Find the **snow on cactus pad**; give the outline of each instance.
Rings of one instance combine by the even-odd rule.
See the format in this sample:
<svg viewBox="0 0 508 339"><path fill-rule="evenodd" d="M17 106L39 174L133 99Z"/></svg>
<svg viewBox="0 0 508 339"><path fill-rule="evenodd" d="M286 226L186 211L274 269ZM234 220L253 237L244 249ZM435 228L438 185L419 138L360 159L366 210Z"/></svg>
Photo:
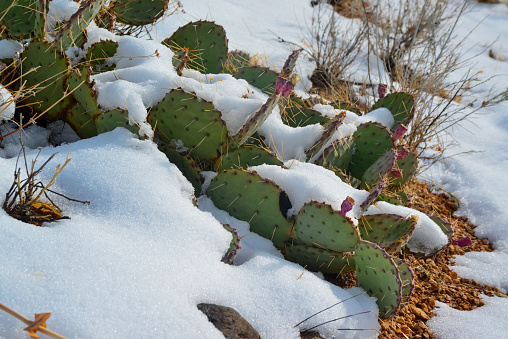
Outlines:
<svg viewBox="0 0 508 339"><path fill-rule="evenodd" d="M377 303L379 307L379 316L382 318L389 318L399 309L402 299L402 282L400 278L398 266L390 255L377 245L368 241L362 240L356 246L355 254L356 268L356 274L358 285L364 289L369 295L377 298Z"/></svg>

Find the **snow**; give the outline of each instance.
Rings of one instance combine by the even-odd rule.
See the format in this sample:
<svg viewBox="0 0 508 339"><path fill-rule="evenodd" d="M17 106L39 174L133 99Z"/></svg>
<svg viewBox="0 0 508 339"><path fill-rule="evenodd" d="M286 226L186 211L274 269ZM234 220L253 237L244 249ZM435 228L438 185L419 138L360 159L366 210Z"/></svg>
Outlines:
<svg viewBox="0 0 508 339"><path fill-rule="evenodd" d="M324 281L321 274L304 271L301 266L286 261L270 241L250 232L248 224L215 207L208 197L200 195L149 139L142 141L122 128L81 142L63 125L55 136L46 128L31 125L21 133L29 161L38 155L39 165L53 153L58 153L39 177L44 183L51 179L56 164L64 162L69 152L73 159L60 175L53 189L72 198L91 201L89 206L55 197L56 202L70 218L42 228L16 221L0 209L0 250L1 256L0 301L23 314L51 311L48 328L68 337L93 338L152 337L219 338L223 337L196 307L197 303L206 302L233 307L265 338L297 338L300 330L328 320L349 315L353 316L318 328L321 335L330 338L376 338L379 327L376 303L358 288L345 290ZM117 108L128 109L132 124L137 123L149 138L154 134L146 119L149 110L172 89L179 87L213 103L223 114L228 129L233 135L268 97L249 85L228 75L204 74L187 69L180 78L171 64L172 51L159 43L189 21L201 19L214 20L226 29L230 50L240 49L259 56L268 67L279 70L290 52L308 38L307 28L313 15L309 0L258 1L245 4L230 0L182 0L185 11L166 18L153 29L154 41L118 36L99 28L90 29L82 56L92 43L106 39L118 42L115 71L92 75L102 110ZM508 212L505 207L508 196L508 182L506 178L508 139L507 101L488 109L452 134L460 146L451 153L477 151L433 166L421 177L437 183L461 201L459 212L477 225L476 235L490 239L494 246L495 252L469 253L455 259L454 270L461 276L508 291ZM323 129L320 125L293 128L283 125L277 107L258 131L285 162L287 169L266 165L250 168L263 177L275 181L288 195L293 205L288 215L294 215L309 200L325 201L337 209L348 195L357 202L347 215L355 221L360 217L359 205L369 193L344 184L332 172L304 161L306 152L319 138ZM465 41L466 58L478 55L472 70L486 76L499 75L470 91L477 98L484 98L492 88L506 89L508 69L508 32L506 28L508 5L477 4L475 9L465 14L458 27L459 38L465 37L482 19L488 16ZM508 298L482 297L486 305L469 312L458 311L438 302L437 316L427 323L437 338L502 337L508 329L505 313L508 308ZM415 210L380 203L369 208L367 214L384 212L418 217L417 228L408 246L414 251L428 253L448 242L440 228L425 215ZM0 152L0 192L6 192L11 185L19 148L19 132L2 141ZM344 123L330 139L335 140L352 134L361 122L377 121L390 128L394 121L385 108L360 116L347 111ZM242 249L236 259L237 266L226 265L219 260L229 247L230 235L221 224L228 223L242 235ZM0 338L24 337L23 326L15 319L1 315L0 320ZM299 94L309 87L314 64L304 56L299 58L296 69L302 81L297 87ZM51 19L68 18L76 8L74 1L52 0ZM14 111L8 92L0 86L1 119L12 118ZM356 61L354 79L363 82L369 69L376 68L360 56ZM20 43L0 41L0 58L10 58L20 52ZM331 305L347 299L355 296L294 329L298 322ZM324 116L332 117L340 112L327 105L315 105ZM493 60L483 48L490 43L499 60ZM50 137L67 143L55 148L48 145ZM337 328L374 329L370 331L338 331ZM204 189L216 173L206 172ZM193 193L198 197L198 208L193 203ZM449 80L460 78L460 69ZM386 75L373 76L374 83Z"/></svg>
<svg viewBox="0 0 508 339"><path fill-rule="evenodd" d="M482 296L485 305L476 309L469 311L464 311L456 310L441 302L435 302L438 307L435 311L438 315L426 323L432 330L436 338L445 339L450 339L461 338L466 339L489 338L505 338L508 325L508 318L506 318L504 310L508 309L508 298L488 297Z"/></svg>
<svg viewBox="0 0 508 339"><path fill-rule="evenodd" d="M69 337L97 338L126 337L195 337L218 338L223 337L196 307L199 302L215 303L235 308L258 330L263 338L297 337L298 331L293 326L315 312L361 292L356 288L347 291L331 285L312 273L302 274L301 266L284 261L269 241L252 233L245 239L245 247L253 246L241 266L230 266L219 261L231 242L230 235L213 215L194 206L192 186L150 141L141 141L123 129L55 148L43 147L37 160L41 163L57 151L51 166L64 162L67 153L71 152L72 160L59 176L55 190L73 198L91 201L89 206L59 198L55 200L72 219L61 221L49 227L38 228L12 219L2 209L0 216L2 271L0 301L23 314L31 314L35 310L52 312L51 329ZM375 302L363 294L335 308L323 318L314 320L301 326L309 326L325 320L369 310L374 313L350 318L323 327L323 333L333 334L334 328L378 328ZM16 319L1 317L0 338L21 337L23 332ZM0 189L5 192L9 189L16 158L0 159L2 177ZM229 217L227 221L247 234L246 222L236 221ZM54 172L49 166L41 173L40 180L47 182ZM376 337L372 330L371 334L350 332L345 334L352 338ZM28 162L39 152L35 150L27 154ZM219 213L209 202L207 209Z"/></svg>

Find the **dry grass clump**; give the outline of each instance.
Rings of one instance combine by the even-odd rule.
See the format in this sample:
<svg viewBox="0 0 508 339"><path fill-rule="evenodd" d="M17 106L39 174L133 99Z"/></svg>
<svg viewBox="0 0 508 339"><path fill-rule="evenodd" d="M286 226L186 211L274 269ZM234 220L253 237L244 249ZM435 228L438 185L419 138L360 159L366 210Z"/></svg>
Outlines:
<svg viewBox="0 0 508 339"><path fill-rule="evenodd" d="M428 166L442 159L445 151L455 145L451 130L479 110L507 99L508 92L494 94L475 105L475 98L468 97L469 90L483 83L478 73L473 72L471 60L465 58L464 42L468 35L461 40L456 37L456 28L461 17L468 11L469 3L465 2L460 3L432 0L372 0L368 1L354 0L315 1L314 17L308 30L307 52L316 63L316 69L311 79L320 94L352 104L363 109L370 107L377 96L377 82L385 83L390 90L410 93L415 99L415 115L404 141L411 148L417 150L420 158L425 159ZM368 78L361 83L351 81L354 63L360 57L366 57L370 66L375 65L369 71ZM334 11L329 10L332 4ZM375 75L381 75L381 80Z"/></svg>

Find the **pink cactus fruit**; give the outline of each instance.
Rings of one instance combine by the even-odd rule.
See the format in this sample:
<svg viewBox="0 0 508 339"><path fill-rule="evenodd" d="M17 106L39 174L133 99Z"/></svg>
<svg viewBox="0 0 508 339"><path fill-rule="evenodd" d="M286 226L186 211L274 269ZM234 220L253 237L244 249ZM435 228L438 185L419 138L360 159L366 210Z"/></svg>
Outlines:
<svg viewBox="0 0 508 339"><path fill-rule="evenodd" d="M471 239L468 237L463 237L459 239L454 239L452 242L453 245L457 245L461 247L466 247L472 245Z"/></svg>
<svg viewBox="0 0 508 339"><path fill-rule="evenodd" d="M383 98L386 94L387 90L387 85L385 84L379 84L378 87L378 94L379 98Z"/></svg>
<svg viewBox="0 0 508 339"><path fill-rule="evenodd" d="M409 155L409 148L406 146L399 146L397 149L397 160L403 159L404 158Z"/></svg>
<svg viewBox="0 0 508 339"><path fill-rule="evenodd" d="M294 85L289 81L281 77L278 77L276 81L276 94L279 94L283 96L287 96L293 91L294 87Z"/></svg>
<svg viewBox="0 0 508 339"><path fill-rule="evenodd" d="M394 142L399 140L408 130L408 129L405 125L401 124L399 125L398 125L393 134L392 139Z"/></svg>
<svg viewBox="0 0 508 339"><path fill-rule="evenodd" d="M403 174L401 169L392 169L394 170L390 171L389 176L394 178L398 178L402 177L402 173Z"/></svg>
<svg viewBox="0 0 508 339"><path fill-rule="evenodd" d="M347 212L348 212L352 209L355 202L355 200L351 197L347 196L345 200L343 201L341 205L341 209L339 213L341 216L345 217Z"/></svg>

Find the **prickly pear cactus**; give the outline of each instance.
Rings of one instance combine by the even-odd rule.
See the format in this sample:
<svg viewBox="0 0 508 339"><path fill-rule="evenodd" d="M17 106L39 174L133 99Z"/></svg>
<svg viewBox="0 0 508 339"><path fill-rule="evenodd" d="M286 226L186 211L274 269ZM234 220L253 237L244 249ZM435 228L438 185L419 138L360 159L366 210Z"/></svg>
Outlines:
<svg viewBox="0 0 508 339"><path fill-rule="evenodd" d="M190 61L185 65L190 68L197 70L202 73L212 73L216 74L221 72L226 62L228 50L228 41L223 27L218 25L213 22L205 21L195 21L181 27L169 38L162 42L169 47L175 53L183 49L187 50Z"/></svg>
<svg viewBox="0 0 508 339"><path fill-rule="evenodd" d="M396 186L400 186L408 182L413 178L416 173L418 169L418 157L415 151L410 150L403 158L398 157L396 168L401 170L401 176L391 180L391 185Z"/></svg>
<svg viewBox="0 0 508 339"><path fill-rule="evenodd" d="M302 107L286 107L283 114L283 122L291 127L302 127L314 124L319 124L323 125L327 124L330 120L330 118L324 116L319 112L310 108Z"/></svg>
<svg viewBox="0 0 508 339"><path fill-rule="evenodd" d="M353 253L343 253L330 251L326 249L310 246L303 244L288 244L285 250L285 258L290 261L297 263L312 271L318 271L329 274L334 274L345 273L354 270L355 266L355 257Z"/></svg>
<svg viewBox="0 0 508 339"><path fill-rule="evenodd" d="M357 245L355 251L356 274L358 285L364 289L369 295L377 298L376 302L379 308L379 316L382 318L390 318L400 307L402 300L402 281L400 277L399 269L393 258L379 246L366 240L362 240Z"/></svg>
<svg viewBox="0 0 508 339"><path fill-rule="evenodd" d="M272 95L262 106L245 124L231 139L230 143L233 148L237 147L245 143L258 129L268 117L276 106L279 99L279 95Z"/></svg>
<svg viewBox="0 0 508 339"><path fill-rule="evenodd" d="M5 27L5 34L11 39L19 40L28 39L34 36L34 28L36 24L36 20L38 19L37 8L39 4L39 0L35 1L31 0L18 0L14 2L12 1L4 0L0 2L0 25Z"/></svg>
<svg viewBox="0 0 508 339"><path fill-rule="evenodd" d="M378 245L390 253L396 252L398 250L405 244L406 237L411 235L415 229L416 223L415 218L404 218L400 216L391 214L378 214L376 215L365 215L360 218L358 227L363 240L367 240Z"/></svg>
<svg viewBox="0 0 508 339"><path fill-rule="evenodd" d="M305 204L301 209L296 219L294 230L294 237L308 245L326 249L335 252L353 252L356 244L360 241L360 234L357 227L355 227L352 220L347 217L341 215L339 211L334 211L330 205L313 201Z"/></svg>
<svg viewBox="0 0 508 339"><path fill-rule="evenodd" d="M63 54L55 50L49 43L41 41L32 41L22 54L21 59L22 81L26 81L25 88L30 88L35 92L35 96L27 96L24 102L31 105L38 113L46 113L45 117L50 120L58 119L66 109L70 107L72 103L72 98L65 95L66 80L70 73L70 62Z"/></svg>
<svg viewBox="0 0 508 339"><path fill-rule="evenodd" d="M323 149L330 140L333 135L337 130L342 123L345 117L345 114L339 114L326 125L323 127L325 128L321 136L306 152L306 156L307 160L310 160L316 155L323 150Z"/></svg>
<svg viewBox="0 0 508 339"><path fill-rule="evenodd" d="M99 115L95 118L95 122L97 130L99 134L108 132L113 130L118 127L122 127L139 136L139 127L134 124L130 124L128 113L127 110L115 109L103 113Z"/></svg>
<svg viewBox="0 0 508 339"><path fill-rule="evenodd" d="M414 111L414 101L411 95L401 92L395 92L387 95L377 101L372 107L370 111L383 107L389 109L393 116L395 121L391 131L395 131L397 127L401 124L407 125L413 117Z"/></svg>
<svg viewBox="0 0 508 339"><path fill-rule="evenodd" d="M362 182L362 187L367 189L376 184L380 180L384 178L391 172L395 165L397 160L397 153L395 149L390 149L377 159L373 164L368 167L361 178Z"/></svg>
<svg viewBox="0 0 508 339"><path fill-rule="evenodd" d="M286 218L287 211L291 208L291 203L285 192L272 182L262 178L254 172L236 169L221 172L212 180L207 190L207 194L212 200L217 208L222 209L226 211L235 218L249 222L251 231L255 232L260 235L272 241L276 247L283 248L285 243L290 240L290 232L294 223Z"/></svg>
<svg viewBox="0 0 508 339"><path fill-rule="evenodd" d="M195 159L203 160L219 158L226 148L226 144L228 136L227 130L225 124L221 118L221 112L215 110L213 104L200 99L193 93L189 93L180 89L176 89L169 92L162 101L153 108L147 120L155 130L155 134L164 142L169 144L173 141L182 141L184 146L188 149L188 154Z"/></svg>
<svg viewBox="0 0 508 339"><path fill-rule="evenodd" d="M117 42L110 40L103 40L98 42L91 45L87 51L86 60L94 70L94 73L104 72L113 70L115 67L112 61L112 57L116 54L118 46Z"/></svg>
<svg viewBox="0 0 508 339"><path fill-rule="evenodd" d="M153 23L162 16L168 7L169 0L152 0L148 1L144 0L114 0L112 10L116 15L118 22L134 26L147 25Z"/></svg>
<svg viewBox="0 0 508 339"><path fill-rule="evenodd" d="M259 89L264 93L268 95L273 95L275 92L275 86L278 75L276 72L268 68L257 66L250 66L241 69L236 72L233 76L238 79L242 79L246 80L249 84Z"/></svg>
<svg viewBox="0 0 508 339"><path fill-rule="evenodd" d="M86 41L86 28L91 23L98 13L106 4L107 0L89 0L83 2L78 10L72 15L70 19L63 23L62 27L55 34L53 45L58 51L65 52L69 47L74 46L81 48Z"/></svg>
<svg viewBox="0 0 508 339"><path fill-rule="evenodd" d="M221 261L225 263L230 265L234 264L234 260L241 248L241 239L237 232L235 228L232 227L228 224L223 224L223 226L226 230L232 234L232 240L231 240L229 249L223 257Z"/></svg>
<svg viewBox="0 0 508 339"><path fill-rule="evenodd" d="M402 295L401 306L404 307L409 303L409 299L413 291L415 286L414 279L414 272L408 262L400 258L394 257L393 260L397 265L399 272L400 278L402 282Z"/></svg>
<svg viewBox="0 0 508 339"><path fill-rule="evenodd" d="M223 69L224 73L233 74L237 73L239 69L250 66L250 54L246 52L238 50L228 52L226 63Z"/></svg>
<svg viewBox="0 0 508 339"><path fill-rule="evenodd" d="M324 149L321 155L316 159L314 163L329 169L337 173L337 169L344 173L347 169L351 160L354 148L354 141L351 137L347 137L331 143L331 145Z"/></svg>
<svg viewBox="0 0 508 339"><path fill-rule="evenodd" d="M81 138L87 138L95 136L98 134L96 125L94 121L96 117L100 115L101 111L98 106L95 96L95 93L91 87L90 80L89 68L83 67L81 68L74 68L71 72L67 80L68 91L73 93L72 95L76 102L67 115L67 122Z"/></svg>
<svg viewBox="0 0 508 339"><path fill-rule="evenodd" d="M278 159L276 155L267 149L255 146L243 146L245 147L240 147L229 152L221 157L219 166L219 171L233 168L242 169L246 169L251 166L255 166L264 164L277 165L283 167L284 165L282 161Z"/></svg>
<svg viewBox="0 0 508 339"><path fill-rule="evenodd" d="M349 173L355 177L360 179L368 168L382 156L387 151L394 148L394 144L392 140L390 131L385 127L378 123L369 122L359 125L353 136L356 146L355 151L352 157L350 165L348 169Z"/></svg>

